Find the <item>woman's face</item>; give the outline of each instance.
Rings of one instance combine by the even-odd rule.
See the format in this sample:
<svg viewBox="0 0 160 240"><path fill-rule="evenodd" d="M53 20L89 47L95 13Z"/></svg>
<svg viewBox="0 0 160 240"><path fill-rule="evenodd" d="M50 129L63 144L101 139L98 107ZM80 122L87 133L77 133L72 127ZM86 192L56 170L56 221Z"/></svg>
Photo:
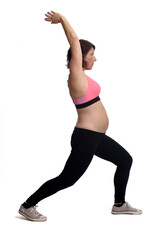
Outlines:
<svg viewBox="0 0 160 240"><path fill-rule="evenodd" d="M91 70L93 66L95 61L96 61L96 59L94 55L94 48L92 47L88 52L86 56L85 55L84 60L86 63L83 69L86 70Z"/></svg>

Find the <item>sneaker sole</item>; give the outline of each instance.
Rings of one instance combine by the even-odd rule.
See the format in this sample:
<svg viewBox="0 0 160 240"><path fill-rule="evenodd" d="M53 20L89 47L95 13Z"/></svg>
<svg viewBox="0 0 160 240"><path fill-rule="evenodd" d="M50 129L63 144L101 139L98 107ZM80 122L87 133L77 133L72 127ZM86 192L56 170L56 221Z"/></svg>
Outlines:
<svg viewBox="0 0 160 240"><path fill-rule="evenodd" d="M47 220L47 218L41 219L35 219L31 218L27 215L19 210L19 214L20 214L26 218L31 221L38 222L43 222Z"/></svg>
<svg viewBox="0 0 160 240"><path fill-rule="evenodd" d="M112 211L111 213L116 215L123 214L137 215L141 215L142 213L142 211L138 212L128 212L130 211L126 212L125 211L121 212L116 212Z"/></svg>

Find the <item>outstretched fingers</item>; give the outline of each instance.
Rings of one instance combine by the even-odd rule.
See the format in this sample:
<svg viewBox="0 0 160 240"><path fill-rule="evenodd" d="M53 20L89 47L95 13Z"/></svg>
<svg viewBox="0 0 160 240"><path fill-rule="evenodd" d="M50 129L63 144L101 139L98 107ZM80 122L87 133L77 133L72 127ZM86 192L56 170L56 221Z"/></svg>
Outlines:
<svg viewBox="0 0 160 240"><path fill-rule="evenodd" d="M46 14L44 15L48 18L45 18L46 21L52 21L52 16L48 14Z"/></svg>
<svg viewBox="0 0 160 240"><path fill-rule="evenodd" d="M49 12L47 12L48 15L52 17L54 15Z"/></svg>
<svg viewBox="0 0 160 240"><path fill-rule="evenodd" d="M60 23L61 21L61 15L58 13L56 13L53 11L49 12L48 12L44 15L48 18L45 18L46 21L50 21L52 23Z"/></svg>

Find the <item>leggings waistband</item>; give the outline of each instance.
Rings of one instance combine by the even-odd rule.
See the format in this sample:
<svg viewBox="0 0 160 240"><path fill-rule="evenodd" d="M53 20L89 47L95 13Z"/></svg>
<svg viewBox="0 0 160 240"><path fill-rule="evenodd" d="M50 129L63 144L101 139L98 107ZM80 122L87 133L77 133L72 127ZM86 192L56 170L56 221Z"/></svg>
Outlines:
<svg viewBox="0 0 160 240"><path fill-rule="evenodd" d="M93 130L87 129L76 127L73 129L77 132L87 132L85 133L89 132L87 133L93 133L103 135L107 132L101 133L103 132L98 132Z"/></svg>

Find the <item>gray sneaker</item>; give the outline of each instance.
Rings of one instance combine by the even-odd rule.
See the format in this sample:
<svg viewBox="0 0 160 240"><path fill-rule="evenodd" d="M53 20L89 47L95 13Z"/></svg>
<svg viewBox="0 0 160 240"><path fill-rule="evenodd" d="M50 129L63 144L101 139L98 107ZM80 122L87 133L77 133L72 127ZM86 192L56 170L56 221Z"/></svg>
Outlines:
<svg viewBox="0 0 160 240"><path fill-rule="evenodd" d="M21 205L19 211L19 213L28 219L28 220L38 222L42 222L47 220L47 217L46 217L39 213L36 209L38 206L34 206L27 209L22 206L24 205Z"/></svg>
<svg viewBox="0 0 160 240"><path fill-rule="evenodd" d="M132 207L128 202L126 202L120 207L113 206L112 208L112 212L110 213L115 214L129 214L138 215L142 214L142 210L137 209Z"/></svg>

